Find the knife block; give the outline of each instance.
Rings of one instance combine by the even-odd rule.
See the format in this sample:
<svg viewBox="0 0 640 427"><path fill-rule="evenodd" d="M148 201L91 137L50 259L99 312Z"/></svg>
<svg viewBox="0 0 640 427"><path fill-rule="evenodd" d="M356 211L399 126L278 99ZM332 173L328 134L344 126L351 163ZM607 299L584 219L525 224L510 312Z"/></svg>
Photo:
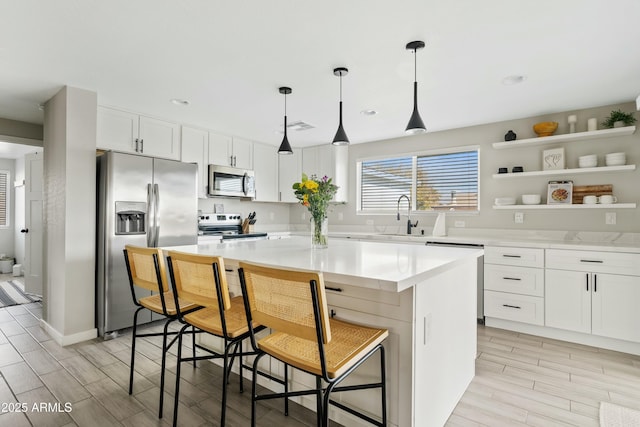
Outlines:
<svg viewBox="0 0 640 427"><path fill-rule="evenodd" d="M244 219L242 225L242 234L248 234L253 232L253 225L249 224L250 220L247 218L248 219Z"/></svg>

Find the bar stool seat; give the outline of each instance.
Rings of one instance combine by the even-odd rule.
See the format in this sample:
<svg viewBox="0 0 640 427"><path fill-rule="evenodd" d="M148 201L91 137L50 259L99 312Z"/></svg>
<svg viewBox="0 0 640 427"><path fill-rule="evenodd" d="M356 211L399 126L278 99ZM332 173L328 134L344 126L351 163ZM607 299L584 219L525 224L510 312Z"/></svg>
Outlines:
<svg viewBox="0 0 640 427"><path fill-rule="evenodd" d="M163 310L162 299L159 293L151 296L141 298L137 301L144 307L159 314L163 314ZM177 311L174 298L173 293L170 291L163 294L166 312L170 316L177 316ZM198 305L184 300L179 300L180 307L183 312L187 312L199 307Z"/></svg>
<svg viewBox="0 0 640 427"><path fill-rule="evenodd" d="M248 328L244 304L242 296L238 296L230 299L230 308L224 311L226 327L226 334L228 338L236 338L247 334ZM201 330L217 336L223 336L224 333L219 310L215 307L207 307L203 309L184 316L184 321L193 326Z"/></svg>
<svg viewBox="0 0 640 427"><path fill-rule="evenodd" d="M329 319L331 334L331 341L325 344L324 349L326 371L329 378L336 378L342 375L379 344L383 342L388 335L387 330L352 324L335 319ZM287 364L319 376L323 374L317 342L304 339L285 333L277 332L257 341L258 347L263 351L277 358Z"/></svg>

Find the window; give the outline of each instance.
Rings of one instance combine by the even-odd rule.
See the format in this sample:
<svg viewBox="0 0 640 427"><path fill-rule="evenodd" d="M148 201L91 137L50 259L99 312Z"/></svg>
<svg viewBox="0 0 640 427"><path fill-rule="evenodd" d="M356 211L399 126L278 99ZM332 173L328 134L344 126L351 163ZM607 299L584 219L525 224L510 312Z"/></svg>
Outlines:
<svg viewBox="0 0 640 427"><path fill-rule="evenodd" d="M425 211L478 211L478 184L479 158L477 149L469 150L464 151L429 153L393 158L370 160L358 162L358 211L364 213L373 213L396 212L399 197L403 195L411 196L412 210Z"/></svg>
<svg viewBox="0 0 640 427"><path fill-rule="evenodd" d="M9 227L9 172L7 171L0 170L0 227Z"/></svg>

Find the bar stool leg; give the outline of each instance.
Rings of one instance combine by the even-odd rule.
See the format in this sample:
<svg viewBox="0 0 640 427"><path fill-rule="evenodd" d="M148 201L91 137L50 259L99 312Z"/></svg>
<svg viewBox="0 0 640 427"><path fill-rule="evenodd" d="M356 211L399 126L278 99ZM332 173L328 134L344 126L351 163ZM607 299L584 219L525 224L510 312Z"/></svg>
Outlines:
<svg viewBox="0 0 640 427"><path fill-rule="evenodd" d="M163 417L163 412L164 390L165 379L166 359L166 354L168 350L167 343L168 329L169 325L174 319L168 319L165 323L163 334L162 356L161 363L161 379L160 390L159 409L159 413L158 417L161 418Z"/></svg>
<svg viewBox="0 0 640 427"><path fill-rule="evenodd" d="M179 400L179 388L181 372L181 364L182 342L182 337L184 332L188 327L190 325L184 325L178 333L178 345L177 356L176 379L174 403L173 423L173 427L177 427L178 408Z"/></svg>
<svg viewBox="0 0 640 427"><path fill-rule="evenodd" d="M129 391L129 395L132 395L133 385L134 368L135 358L135 348L137 329L137 319L138 313L145 307L139 307L134 314L132 334L131 360L130 365L130 374Z"/></svg>

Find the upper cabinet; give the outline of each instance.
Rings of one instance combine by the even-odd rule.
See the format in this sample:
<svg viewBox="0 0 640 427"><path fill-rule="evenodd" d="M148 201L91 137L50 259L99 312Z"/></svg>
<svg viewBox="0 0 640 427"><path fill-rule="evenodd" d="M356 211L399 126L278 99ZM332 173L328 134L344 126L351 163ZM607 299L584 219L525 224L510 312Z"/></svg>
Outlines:
<svg viewBox="0 0 640 427"><path fill-rule="evenodd" d="M279 178L278 169L278 157L277 148L271 145L253 143L253 158L257 159L254 163L254 168L256 191L255 201L270 202L275 202L279 201L279 189L278 182Z"/></svg>
<svg viewBox="0 0 640 427"><path fill-rule="evenodd" d="M253 142L241 138L233 137L212 132L209 132L209 163L212 164L236 167L244 169L253 169Z"/></svg>
<svg viewBox="0 0 640 427"><path fill-rule="evenodd" d="M207 198L208 174L208 166L207 162L209 149L209 133L205 130L182 126L182 133L181 156L181 162L192 163L196 163L198 168L198 186L197 193L199 198Z"/></svg>
<svg viewBox="0 0 640 427"><path fill-rule="evenodd" d="M326 176L332 179L334 184L338 185L338 190L333 200L334 202L347 203L348 167L348 146L337 146L326 144L326 145L304 148L302 156L302 171L309 176L315 175L319 178Z"/></svg>
<svg viewBox="0 0 640 427"><path fill-rule="evenodd" d="M295 182L300 182L302 171L302 155L300 150L294 150L293 154L287 155L278 155L278 188L279 194L278 201L285 202L297 203L298 199L296 198L292 187ZM274 151L277 151L277 147L274 147Z"/></svg>
<svg viewBox="0 0 640 427"><path fill-rule="evenodd" d="M114 150L124 152L135 153L178 160L180 159L180 128L178 124L144 116L129 112L99 106L97 114L97 148Z"/></svg>

